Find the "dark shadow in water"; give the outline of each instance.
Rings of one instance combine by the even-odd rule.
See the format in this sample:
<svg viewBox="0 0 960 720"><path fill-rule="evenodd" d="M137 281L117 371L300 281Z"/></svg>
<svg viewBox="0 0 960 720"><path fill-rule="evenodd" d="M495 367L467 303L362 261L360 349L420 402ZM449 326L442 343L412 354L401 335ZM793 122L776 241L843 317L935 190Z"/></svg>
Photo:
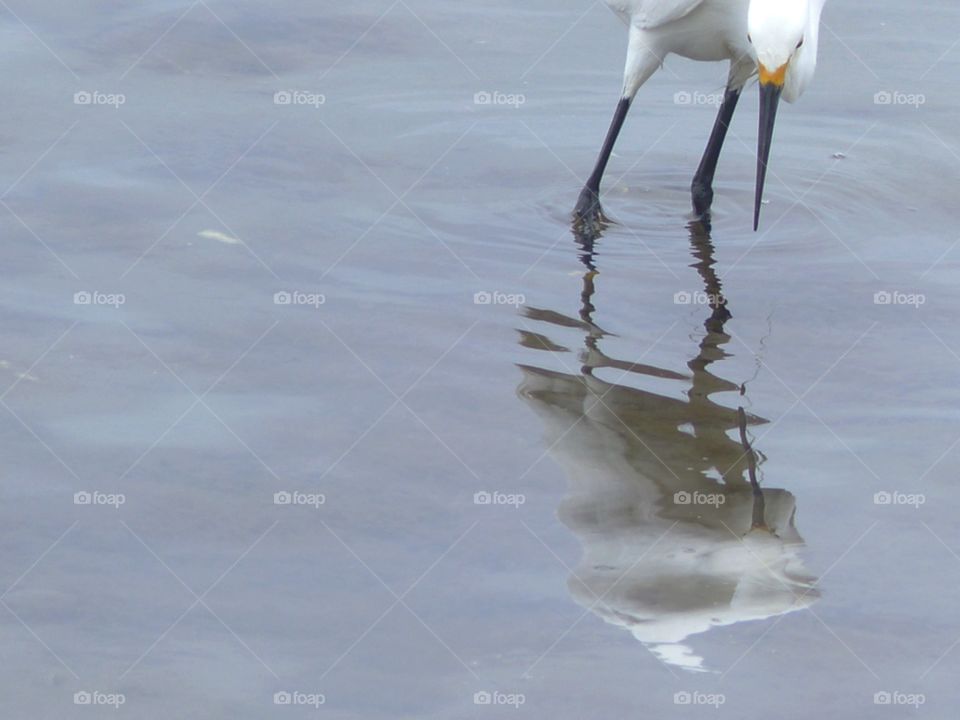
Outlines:
<svg viewBox="0 0 960 720"><path fill-rule="evenodd" d="M584 332L579 375L520 365L524 377L517 391L545 423L547 448L569 475L570 489L559 510L560 519L583 543L583 556L568 583L572 598L608 622L627 629L666 663L692 670L705 670L703 659L686 640L713 627L777 616L809 606L819 595L797 552L804 544L795 527L795 498L787 489L761 488L756 472L765 458L750 446L747 427L768 422L759 417L715 403L710 397L719 392L745 392L745 387L716 376L710 367L724 356L730 337L723 328L731 316L714 268L714 250L708 227L699 222L689 225L693 259L709 302L704 334L685 373L605 356L600 346L607 333L594 322L598 272L593 239L579 237L584 272L578 319L545 309L526 308L523 315L547 328L551 325ZM620 376L649 376L685 384L685 400L601 380L595 372L603 367ZM569 351L531 328L521 331L521 344L529 348L555 352Z"/></svg>

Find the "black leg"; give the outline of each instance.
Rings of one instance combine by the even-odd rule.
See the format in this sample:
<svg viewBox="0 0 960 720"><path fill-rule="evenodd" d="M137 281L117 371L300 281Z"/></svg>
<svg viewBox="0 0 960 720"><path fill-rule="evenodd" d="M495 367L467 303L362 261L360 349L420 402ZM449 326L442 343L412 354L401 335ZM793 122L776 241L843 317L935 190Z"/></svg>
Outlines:
<svg viewBox="0 0 960 720"><path fill-rule="evenodd" d="M709 212L713 198L713 179L722 147L740 95L740 90L727 88L726 92L705 151L692 183L691 190L694 209L698 215L703 216Z"/></svg>
<svg viewBox="0 0 960 720"><path fill-rule="evenodd" d="M618 104L595 167L581 192L574 211L574 217L575 225L580 225L592 229L599 225L603 219L599 196L601 180L617 138L629 110L631 102L630 98L622 97Z"/></svg>

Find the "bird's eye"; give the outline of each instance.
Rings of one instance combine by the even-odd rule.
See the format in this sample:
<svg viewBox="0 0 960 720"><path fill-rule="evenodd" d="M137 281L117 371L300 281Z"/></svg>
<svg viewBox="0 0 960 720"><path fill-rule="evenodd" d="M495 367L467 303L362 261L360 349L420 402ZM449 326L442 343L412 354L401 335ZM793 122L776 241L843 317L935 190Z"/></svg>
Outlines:
<svg viewBox="0 0 960 720"><path fill-rule="evenodd" d="M804 40L802 37L796 46L796 49L798 49L803 46L804 42Z"/></svg>

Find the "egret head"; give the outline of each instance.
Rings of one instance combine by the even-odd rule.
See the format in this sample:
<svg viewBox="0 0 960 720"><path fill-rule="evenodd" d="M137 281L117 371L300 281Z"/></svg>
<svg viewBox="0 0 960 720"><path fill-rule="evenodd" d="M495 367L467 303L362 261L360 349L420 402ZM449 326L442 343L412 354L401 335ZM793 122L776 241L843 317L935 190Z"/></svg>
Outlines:
<svg viewBox="0 0 960 720"><path fill-rule="evenodd" d="M823 4L823 0L751 0L748 13L748 38L756 56L761 98L754 228L758 227L760 210L777 109L782 96L790 102L797 98L812 75L820 8ZM808 43L813 46L812 53L806 49Z"/></svg>

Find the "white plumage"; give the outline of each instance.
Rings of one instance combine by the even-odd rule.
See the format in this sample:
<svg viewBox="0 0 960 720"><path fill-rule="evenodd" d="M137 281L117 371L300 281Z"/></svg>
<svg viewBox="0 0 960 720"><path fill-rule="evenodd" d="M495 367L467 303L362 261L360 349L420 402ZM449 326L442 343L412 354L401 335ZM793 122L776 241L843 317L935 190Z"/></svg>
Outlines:
<svg viewBox="0 0 960 720"><path fill-rule="evenodd" d="M705 0L608 0L607 4L628 23L632 20L640 27L647 29L652 29L685 16L698 6L702 4Z"/></svg>
<svg viewBox="0 0 960 720"><path fill-rule="evenodd" d="M574 213L575 227L591 235L597 235L604 221L600 201L600 181L625 117L638 90L663 63L668 55L674 54L698 61L728 61L730 65L725 99L706 150L691 187L694 208L701 217L707 215L713 198L713 178L723 141L742 89L752 76L759 75L762 99L754 221L757 227L776 110L780 97L792 102L801 95L812 79L816 66L820 16L826 0L606 0L608 4L628 26L628 45L621 98L596 165L581 194Z"/></svg>

